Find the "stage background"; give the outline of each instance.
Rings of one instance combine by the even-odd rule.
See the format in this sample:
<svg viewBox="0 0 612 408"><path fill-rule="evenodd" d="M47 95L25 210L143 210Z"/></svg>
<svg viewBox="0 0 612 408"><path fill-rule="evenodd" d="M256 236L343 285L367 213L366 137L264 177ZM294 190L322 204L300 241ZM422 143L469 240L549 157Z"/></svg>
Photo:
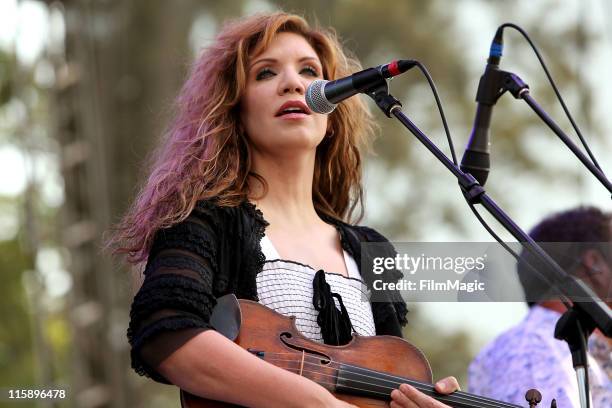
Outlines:
<svg viewBox="0 0 612 408"><path fill-rule="evenodd" d="M156 384L130 371L126 331L133 284L128 269L101 250L103 235L127 208L146 169L144 162L169 120L172 103L194 56L211 41L224 19L281 8L297 12L325 26L332 26L367 67L395 58L419 59L430 69L445 107L459 158L469 135L475 110L474 96L496 26L510 20L526 29L540 49L569 106L605 171L612 174L610 95L612 5L604 0L572 1L348 1L250 1L70 0L63 1L1 0L0 9L0 277L0 387L29 388L68 387L68 398L60 403L23 403L18 406L139 407L178 407L176 388ZM411 135L373 108L381 129L372 154L365 159L366 218L363 223L375 227L394 241L491 241L465 204L453 178ZM497 104L492 123L492 169L486 189L525 230L546 214L580 204L595 204L610 211L610 196L524 103L505 94ZM411 303L406 336L425 351L433 365L435 378L454 374L465 388L468 363L481 347L524 315L526 308L522 303L499 304ZM516 72L531 86L532 94L569 133L573 134L529 45L515 31L507 30L502 68ZM391 90L403 103L407 114L448 153L448 148L432 95L424 79L416 70L392 81Z"/></svg>

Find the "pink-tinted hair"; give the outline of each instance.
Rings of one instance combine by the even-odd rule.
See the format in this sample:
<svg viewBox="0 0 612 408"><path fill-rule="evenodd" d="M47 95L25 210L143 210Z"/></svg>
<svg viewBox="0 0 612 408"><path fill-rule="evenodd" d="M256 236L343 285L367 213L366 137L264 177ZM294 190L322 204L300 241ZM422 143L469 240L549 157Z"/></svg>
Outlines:
<svg viewBox="0 0 612 408"><path fill-rule="evenodd" d="M265 180L252 171L247 139L239 118L239 103L245 87L249 59L267 48L278 32L291 32L300 34L309 42L320 58L325 78L332 79L343 76L360 69L360 63L345 53L333 31L310 27L302 17L281 12L269 14L260 14L233 21L225 25L212 45L206 49L194 63L191 72L176 101L176 115L161 145L153 155L150 174L131 207L116 228L109 242L116 252L126 254L128 262L139 263L146 259L155 233L160 229L169 227L187 218L199 200L213 198L222 206L235 206L246 200L252 175L266 186ZM329 125L334 136L325 139L317 148L313 185L313 200L317 211L338 219L349 220L358 204L361 210L358 220L363 215L360 148L367 145L367 138L372 132L373 125L367 106L358 98L351 98L337 108L329 117Z"/></svg>

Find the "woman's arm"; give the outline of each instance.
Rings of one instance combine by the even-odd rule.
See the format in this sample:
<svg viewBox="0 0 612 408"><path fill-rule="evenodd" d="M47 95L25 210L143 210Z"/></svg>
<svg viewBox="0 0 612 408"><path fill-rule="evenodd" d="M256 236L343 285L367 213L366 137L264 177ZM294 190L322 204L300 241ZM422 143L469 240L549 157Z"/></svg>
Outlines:
<svg viewBox="0 0 612 408"><path fill-rule="evenodd" d="M215 331L209 330L195 336L162 362L157 369L163 376L182 389L194 395L210 399L224 401L248 407L311 407L315 408L326 407L348 408L353 406L337 399L326 389L310 380L270 364L251 354ZM391 407L446 407L446 406L404 384L392 393ZM451 376L438 382L436 388L438 392L449 394L459 389L456 379ZM201 359L206 349L206 360Z"/></svg>
<svg viewBox="0 0 612 408"><path fill-rule="evenodd" d="M248 407L354 407L337 399L323 387L308 379L268 363L246 351L214 330L208 330L192 338L163 361L157 368L158 372L171 382L191 394L205 398L224 401Z"/></svg>

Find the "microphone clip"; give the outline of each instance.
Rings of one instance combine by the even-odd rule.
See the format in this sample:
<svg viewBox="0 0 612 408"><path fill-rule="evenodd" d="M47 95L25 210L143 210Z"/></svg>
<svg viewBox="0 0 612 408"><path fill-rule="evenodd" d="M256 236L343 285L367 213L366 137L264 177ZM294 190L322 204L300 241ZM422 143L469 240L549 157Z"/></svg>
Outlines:
<svg viewBox="0 0 612 408"><path fill-rule="evenodd" d="M516 99L521 98L524 93L528 92L529 86L517 75L513 73L501 70L494 64L488 64L483 75L481 76L476 97L476 102L489 106L493 106L504 93L509 90Z"/></svg>
<svg viewBox="0 0 612 408"><path fill-rule="evenodd" d="M373 86L363 92L374 100L377 105L383 112L387 117L391 118L392 113L394 109L401 108L402 105L401 102L390 94L389 95L388 84L384 78L380 78Z"/></svg>

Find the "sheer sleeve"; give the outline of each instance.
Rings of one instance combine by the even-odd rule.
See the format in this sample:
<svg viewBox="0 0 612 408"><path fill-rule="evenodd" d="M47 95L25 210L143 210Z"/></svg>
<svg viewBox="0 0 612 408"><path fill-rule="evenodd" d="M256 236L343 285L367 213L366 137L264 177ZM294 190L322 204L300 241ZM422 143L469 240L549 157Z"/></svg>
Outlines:
<svg viewBox="0 0 612 408"><path fill-rule="evenodd" d="M145 375L158 382L170 383L156 370L160 363L192 337L210 328L209 319L216 300L213 294L213 282L217 268L217 260L218 248L216 220L207 219L213 214L208 213L207 217L192 214L188 219L172 227L158 231L155 237L144 274L144 282L135 296L131 307L128 337L131 347L132 368L140 375Z"/></svg>

